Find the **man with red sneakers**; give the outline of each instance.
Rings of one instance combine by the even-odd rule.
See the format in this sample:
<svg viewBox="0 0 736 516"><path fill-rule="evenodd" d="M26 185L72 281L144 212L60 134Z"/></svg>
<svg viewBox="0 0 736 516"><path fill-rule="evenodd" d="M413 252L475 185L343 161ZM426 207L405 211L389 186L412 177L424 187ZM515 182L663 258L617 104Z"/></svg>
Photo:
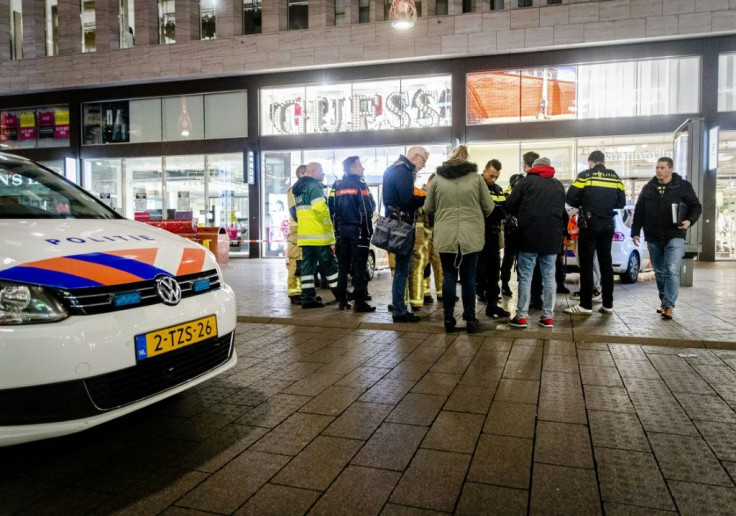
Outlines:
<svg viewBox="0 0 736 516"><path fill-rule="evenodd" d="M554 328L554 308L556 288L555 279L555 262L561 246L562 237L565 226L565 189L561 182L554 177L555 171L547 157L539 157L527 172L527 176L516 185L507 200L505 206L507 212L518 217L518 247L517 268L519 280L516 316L508 323L513 327L526 328L531 291L531 284L534 267L538 257L541 266L543 289L543 306L539 326Z"/></svg>

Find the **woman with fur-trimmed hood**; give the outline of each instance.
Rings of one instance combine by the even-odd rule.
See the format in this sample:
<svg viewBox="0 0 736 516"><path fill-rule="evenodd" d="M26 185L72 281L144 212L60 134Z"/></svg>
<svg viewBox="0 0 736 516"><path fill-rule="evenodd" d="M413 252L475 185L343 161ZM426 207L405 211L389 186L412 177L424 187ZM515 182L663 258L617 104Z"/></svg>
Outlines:
<svg viewBox="0 0 736 516"><path fill-rule="evenodd" d="M479 323L475 315L476 290L475 285L475 273L478 257L484 246L485 240L485 218L493 211L494 205L487 187L475 164L468 162L468 151L466 146L462 145L454 149L449 159L437 168L437 176L430 186L425 205L425 209L430 215L434 215L434 247L439 252L444 277L443 284L443 298L445 318L445 328L448 333L457 331L454 309L458 272L461 280L463 308L463 319L467 321L467 333L476 333Z"/></svg>

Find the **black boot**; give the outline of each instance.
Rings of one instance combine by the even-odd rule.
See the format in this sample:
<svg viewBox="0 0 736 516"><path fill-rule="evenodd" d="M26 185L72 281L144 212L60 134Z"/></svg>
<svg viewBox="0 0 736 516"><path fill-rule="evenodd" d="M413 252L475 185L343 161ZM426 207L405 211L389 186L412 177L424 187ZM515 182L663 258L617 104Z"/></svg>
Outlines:
<svg viewBox="0 0 736 516"><path fill-rule="evenodd" d="M500 306L493 306L489 305L486 309L485 313L488 317L497 318L506 318L510 317L510 312L507 311Z"/></svg>
<svg viewBox="0 0 736 516"><path fill-rule="evenodd" d="M298 305L302 304L301 303L301 299L299 295L294 295L296 296L289 296L289 297L291 304Z"/></svg>
<svg viewBox="0 0 736 516"><path fill-rule="evenodd" d="M514 295L513 294L508 283L504 282L502 286L501 292L503 296L511 297Z"/></svg>
<svg viewBox="0 0 736 516"><path fill-rule="evenodd" d="M321 308L325 306L323 302L320 300L315 299L312 301L310 301L306 303L302 302L301 307L304 309Z"/></svg>
<svg viewBox="0 0 736 516"><path fill-rule="evenodd" d="M455 319L454 317L450 319L445 319L444 324L445 329L446 333L454 333L458 331L458 329L456 325L457 324Z"/></svg>
<svg viewBox="0 0 736 516"><path fill-rule="evenodd" d="M340 301L339 306L339 310L350 310L352 307L352 305L347 301Z"/></svg>
<svg viewBox="0 0 736 516"><path fill-rule="evenodd" d="M354 307L354 311L357 313L364 313L373 312L377 309L376 308L375 306L370 305L364 301L356 301Z"/></svg>
<svg viewBox="0 0 736 516"><path fill-rule="evenodd" d="M480 331L480 325L479 320L475 317L474 316L471 320L467 320L467 333L470 334L474 334Z"/></svg>

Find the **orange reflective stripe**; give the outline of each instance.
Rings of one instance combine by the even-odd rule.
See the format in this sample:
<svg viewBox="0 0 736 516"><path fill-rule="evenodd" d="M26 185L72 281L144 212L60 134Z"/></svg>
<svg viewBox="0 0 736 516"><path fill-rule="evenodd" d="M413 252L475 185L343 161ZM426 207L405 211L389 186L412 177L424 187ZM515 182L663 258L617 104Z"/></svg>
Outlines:
<svg viewBox="0 0 736 516"><path fill-rule="evenodd" d="M113 255L141 262L153 266L159 249L153 249L134 249L114 251L106 251L105 254Z"/></svg>
<svg viewBox="0 0 736 516"><path fill-rule="evenodd" d="M177 276L186 274L190 274L202 271L204 262L205 254L204 249L186 248L183 252L180 264L176 274Z"/></svg>
<svg viewBox="0 0 736 516"><path fill-rule="evenodd" d="M119 269L87 261L64 257L59 257L32 262L24 264L24 266L64 273L94 281L103 285L116 285L140 281L144 278L122 271Z"/></svg>

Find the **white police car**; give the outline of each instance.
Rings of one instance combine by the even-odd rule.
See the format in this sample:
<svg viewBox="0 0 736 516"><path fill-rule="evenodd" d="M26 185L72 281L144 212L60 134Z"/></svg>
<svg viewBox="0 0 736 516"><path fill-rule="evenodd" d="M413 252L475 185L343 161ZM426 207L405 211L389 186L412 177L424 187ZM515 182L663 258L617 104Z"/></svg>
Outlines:
<svg viewBox="0 0 736 516"><path fill-rule="evenodd" d="M13 444L77 432L128 413L192 387L229 368L237 363L232 341L236 323L235 296L227 286L212 254L197 244L151 226L127 220L61 176L23 158L0 153L0 446Z"/></svg>

